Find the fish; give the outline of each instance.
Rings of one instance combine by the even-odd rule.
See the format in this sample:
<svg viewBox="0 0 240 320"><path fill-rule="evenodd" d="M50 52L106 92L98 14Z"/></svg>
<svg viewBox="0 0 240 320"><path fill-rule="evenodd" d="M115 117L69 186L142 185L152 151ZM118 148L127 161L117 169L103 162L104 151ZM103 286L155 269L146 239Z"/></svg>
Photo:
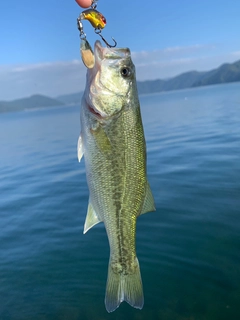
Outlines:
<svg viewBox="0 0 240 320"><path fill-rule="evenodd" d="M87 70L86 85L81 104L80 120L81 124L81 131L78 141L78 161L84 156L89 195L88 209L84 227L84 234L96 224L103 222L107 233L110 249L110 253L105 298L106 311L111 312L118 308L121 302L125 301L133 307L143 309L144 299L140 269L136 251L136 220L142 214L155 210L154 199L147 179L146 164L146 146L137 89L135 67L132 61L129 48L103 48L100 41L96 41L94 49L95 65Z"/></svg>

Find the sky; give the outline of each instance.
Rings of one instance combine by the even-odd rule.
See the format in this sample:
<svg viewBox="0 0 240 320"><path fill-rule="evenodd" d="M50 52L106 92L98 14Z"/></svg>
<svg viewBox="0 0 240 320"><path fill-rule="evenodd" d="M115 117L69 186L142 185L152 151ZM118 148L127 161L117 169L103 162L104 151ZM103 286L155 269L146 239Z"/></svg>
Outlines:
<svg viewBox="0 0 240 320"><path fill-rule="evenodd" d="M107 18L107 25L101 34L111 43L112 35L116 40L119 47L129 47L132 53L132 57L137 73L137 80L141 81L146 80L169 78L190 70L205 71L216 68L224 63L230 63L240 59L240 39L239 35L240 25L239 13L240 9L240 0L161 0L137 1L123 0L119 1L107 0L99 0L97 9ZM20 0L0 1L0 100L11 100L37 94L43 94L51 97L83 91L85 86L86 69L81 60L79 49L80 45L79 32L77 28L76 19L83 10L76 4L75 0L44 0L40 1ZM100 39L88 21L83 21L84 28L88 41L93 47L96 40Z"/></svg>

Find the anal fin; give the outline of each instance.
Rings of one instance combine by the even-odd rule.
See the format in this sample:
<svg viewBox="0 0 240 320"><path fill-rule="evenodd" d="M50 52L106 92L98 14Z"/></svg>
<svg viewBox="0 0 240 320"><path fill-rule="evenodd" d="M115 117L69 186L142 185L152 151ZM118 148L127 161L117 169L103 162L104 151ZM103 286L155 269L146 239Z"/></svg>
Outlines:
<svg viewBox="0 0 240 320"><path fill-rule="evenodd" d="M148 212L154 211L156 210L154 202L154 200L150 187L149 183L147 182L146 186L146 190L144 202L142 208L140 215Z"/></svg>
<svg viewBox="0 0 240 320"><path fill-rule="evenodd" d="M98 216L94 209L93 208L91 202L89 202L87 214L84 226L84 230L83 232L84 234L95 225L102 221Z"/></svg>

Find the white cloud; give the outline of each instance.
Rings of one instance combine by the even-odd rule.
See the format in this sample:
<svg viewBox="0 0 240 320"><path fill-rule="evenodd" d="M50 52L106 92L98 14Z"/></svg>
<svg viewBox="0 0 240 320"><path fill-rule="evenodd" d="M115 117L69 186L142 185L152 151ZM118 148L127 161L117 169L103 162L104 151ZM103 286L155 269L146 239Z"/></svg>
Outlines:
<svg viewBox="0 0 240 320"><path fill-rule="evenodd" d="M215 47L215 45L209 44L205 45L201 44L194 44L196 45L184 46L179 46L171 47L163 49L163 52L169 53L173 53L188 52L188 53L191 52L198 51L202 49L214 49Z"/></svg>
<svg viewBox="0 0 240 320"><path fill-rule="evenodd" d="M150 51L132 52L132 55L133 59L139 59L144 58L142 59L149 57L149 55L151 55L151 59L155 58L160 59L167 59L179 57L185 57L188 55L198 55L204 52L209 51L213 51L216 47L215 45L209 44L205 45L195 44L196 45L185 46L181 46L169 47L157 50Z"/></svg>
<svg viewBox="0 0 240 320"><path fill-rule="evenodd" d="M84 90L86 74L86 70L81 60L74 60L63 62L47 62L35 64L28 64L8 66L6 65L0 65L0 100L10 100L31 95L37 93L55 97L59 95L77 92ZM240 51L236 50L228 53L220 53L220 50L214 44L202 45L196 44L191 46L178 46L159 50L149 51L133 52L132 56L137 72L137 79L141 81L151 79L162 79L172 77L183 72L193 70L204 71L216 68L220 65L226 62L233 62L240 58Z"/></svg>
<svg viewBox="0 0 240 320"><path fill-rule="evenodd" d="M131 55L136 66L138 80L155 79L159 78L162 79L172 77L184 72L193 70L200 71L207 71L216 68L226 62L231 63L240 58L240 51L224 53L216 46L211 44L205 45L200 45L196 44L191 46L166 48L165 49L146 52L135 52Z"/></svg>
<svg viewBox="0 0 240 320"><path fill-rule="evenodd" d="M236 52L232 52L231 54L236 57L239 58L240 58L240 51L234 51Z"/></svg>

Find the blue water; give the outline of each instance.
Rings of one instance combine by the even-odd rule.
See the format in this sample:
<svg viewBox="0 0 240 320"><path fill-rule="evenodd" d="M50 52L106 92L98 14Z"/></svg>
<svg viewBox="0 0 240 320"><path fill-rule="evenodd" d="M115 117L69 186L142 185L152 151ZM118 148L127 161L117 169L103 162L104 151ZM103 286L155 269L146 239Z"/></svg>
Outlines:
<svg viewBox="0 0 240 320"><path fill-rule="evenodd" d="M106 233L102 223L94 227L84 236L82 232L88 203L88 191L85 178L84 161L79 164L77 160L76 145L79 132L79 106L46 109L0 115L0 309L0 319L48 320L73 319L112 319L211 320L240 319L240 83L143 96L140 97L148 151L148 174L158 211L140 216L137 225L137 252L140 263L145 295L145 306L140 312L124 303L111 315L105 311L104 300L109 251Z"/></svg>

